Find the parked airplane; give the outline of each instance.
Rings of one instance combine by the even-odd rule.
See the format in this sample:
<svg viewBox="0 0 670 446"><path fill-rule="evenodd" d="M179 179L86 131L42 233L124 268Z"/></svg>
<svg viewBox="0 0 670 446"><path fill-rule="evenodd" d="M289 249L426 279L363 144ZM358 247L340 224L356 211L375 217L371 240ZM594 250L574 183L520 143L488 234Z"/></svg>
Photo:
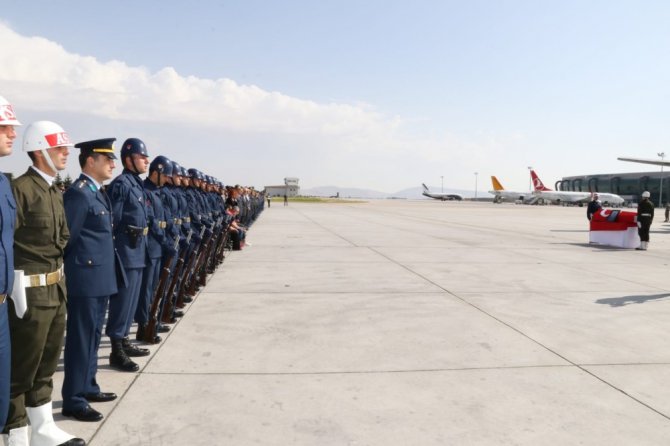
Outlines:
<svg viewBox="0 0 670 446"><path fill-rule="evenodd" d="M565 191L554 191L546 187L537 175L533 169L530 172L534 189L534 195L544 200L558 203L567 203L582 204L591 200L593 195L591 192ZM603 205L623 205L624 199L617 194L596 192Z"/></svg>
<svg viewBox="0 0 670 446"><path fill-rule="evenodd" d="M426 185L422 183L423 188L424 190L422 194L423 195L434 199L438 199L443 201L448 200L455 200L460 201L464 199L461 195L453 193L431 193L429 189Z"/></svg>
<svg viewBox="0 0 670 446"><path fill-rule="evenodd" d="M494 196L493 203L500 203L504 200L509 200L515 202L518 200L524 202L529 201L534 198L531 192L527 191L525 192L521 192L505 190L504 188L495 176L491 176L492 186L493 184L493 190L488 192Z"/></svg>
<svg viewBox="0 0 670 446"><path fill-rule="evenodd" d="M622 157L618 157L617 159L623 161L633 162L647 164L663 166L667 166L666 167L670 166L670 161L639 158Z"/></svg>

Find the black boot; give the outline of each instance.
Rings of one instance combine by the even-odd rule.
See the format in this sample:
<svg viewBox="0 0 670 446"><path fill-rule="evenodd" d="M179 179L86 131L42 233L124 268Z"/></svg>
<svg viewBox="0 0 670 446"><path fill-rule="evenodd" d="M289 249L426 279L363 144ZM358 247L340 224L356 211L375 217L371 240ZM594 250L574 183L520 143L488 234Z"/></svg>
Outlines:
<svg viewBox="0 0 670 446"><path fill-rule="evenodd" d="M143 341L144 339L145 332L146 328L146 324L137 323L139 324L138 325L136 335L136 340L139 341Z"/></svg>
<svg viewBox="0 0 670 446"><path fill-rule="evenodd" d="M111 339L112 351L109 358L111 367L121 371L130 372L135 372L139 370L139 365L132 361L128 356L124 350L123 345L123 339Z"/></svg>
<svg viewBox="0 0 670 446"><path fill-rule="evenodd" d="M145 342L151 344L156 344L161 342L162 338L156 334L154 337L153 343L145 339L147 327L145 324L138 324L138 327L136 335L136 340L141 342ZM138 355L130 354L124 343L124 349L129 356L146 356L146 354ZM138 350L143 350L141 351L147 350L139 348ZM158 331L160 331L160 326L158 326Z"/></svg>
<svg viewBox="0 0 670 446"><path fill-rule="evenodd" d="M122 343L123 349L127 356L132 357L137 357L148 356L150 353L150 349L140 348L132 344L127 337L122 339Z"/></svg>

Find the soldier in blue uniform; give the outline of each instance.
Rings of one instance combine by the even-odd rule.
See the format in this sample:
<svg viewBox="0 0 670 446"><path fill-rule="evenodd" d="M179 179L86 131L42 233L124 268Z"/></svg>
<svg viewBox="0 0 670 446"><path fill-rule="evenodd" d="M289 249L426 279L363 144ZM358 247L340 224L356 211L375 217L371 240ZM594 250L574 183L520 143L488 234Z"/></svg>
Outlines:
<svg viewBox="0 0 670 446"><path fill-rule="evenodd" d="M164 255L168 257L176 255L175 236L167 232L167 222L165 206L161 199L160 191L172 174L172 162L164 156L158 156L150 164L148 177L143 181L150 212L149 213L148 255L147 264L143 274L140 296L135 314L135 320L138 325L136 340L144 339L144 332L150 316L149 312L158 282L161 270L161 259ZM160 342L160 336L155 336L154 343Z"/></svg>
<svg viewBox="0 0 670 446"><path fill-rule="evenodd" d="M146 173L149 165L149 155L145 145L139 138L129 138L123 144L121 151L121 159L124 171L113 180L109 187L108 195L112 203L115 247L121 259L127 279L126 287L119 287L118 293L110 298L109 309L106 332L111 341L112 349L110 356L110 365L118 370L130 372L139 371L139 366L129 358L149 355L149 350L132 345L128 338L139 298L143 271L146 266L147 254L147 239L148 231L146 199L143 182L139 175Z"/></svg>
<svg viewBox="0 0 670 446"><path fill-rule="evenodd" d="M9 180L0 172L0 433L3 429L8 414L10 393L10 379L11 349L8 319L8 308L7 297L12 291L14 276L13 238L16 215L16 204L11 191ZM12 106L5 98L0 96L0 157L9 156L12 152L13 142L17 135L14 127L21 125L14 114Z"/></svg>
<svg viewBox="0 0 670 446"><path fill-rule="evenodd" d="M70 238L65 250L65 268L68 293L67 322L67 333L64 356L63 415L82 421L99 421L104 417L88 403L115 400L116 394L102 392L96 380L98 352L109 297L117 291L117 273L120 267L113 245L111 204L101 188L103 182L112 177L116 157L113 150L114 137L78 143L74 146L80 149L79 162L83 172L64 194L64 205Z"/></svg>
<svg viewBox="0 0 670 446"><path fill-rule="evenodd" d="M167 226L166 231L172 239L179 239L179 252L182 253L184 249L188 248L186 241L190 227L190 221L186 221L185 217L180 208L180 204L181 166L172 160L172 175L168 177L165 185L160 190L160 195L166 216ZM173 256L171 264L167 265L166 262L170 259L164 254L162 261L162 267L167 267L170 271L170 275L168 279L169 284L172 280L178 260L178 256ZM173 314L164 315L165 305L165 300L163 300L160 307L159 320L166 322L175 322L176 319L173 320ZM163 330L168 331L169 327L162 324Z"/></svg>
<svg viewBox="0 0 670 446"><path fill-rule="evenodd" d="M177 222L181 228L180 251L180 258L183 253L187 260L191 255L195 246L199 241L199 235L192 226L191 217L189 213L189 201L184 190L188 185L188 178L186 169L175 162L173 165L173 179L174 187L169 188L174 198L177 205ZM164 307L161 310L162 315L161 320L167 323L172 323L176 322L177 318L183 316L183 312L179 311L173 304L171 314L167 314ZM166 297L174 303L179 294L185 273L181 270L175 293L171 296Z"/></svg>

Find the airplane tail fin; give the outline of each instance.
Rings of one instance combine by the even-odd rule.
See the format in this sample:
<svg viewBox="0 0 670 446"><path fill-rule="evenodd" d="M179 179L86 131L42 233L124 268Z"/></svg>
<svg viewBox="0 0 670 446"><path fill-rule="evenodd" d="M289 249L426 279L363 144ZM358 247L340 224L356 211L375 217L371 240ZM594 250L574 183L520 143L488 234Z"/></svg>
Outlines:
<svg viewBox="0 0 670 446"><path fill-rule="evenodd" d="M492 186L493 184L493 189L496 191L503 191L504 189L504 188L495 176L491 176Z"/></svg>
<svg viewBox="0 0 670 446"><path fill-rule="evenodd" d="M429 192L429 188L423 183L422 182L422 186L425 192Z"/></svg>
<svg viewBox="0 0 670 446"><path fill-rule="evenodd" d="M533 184L534 190L537 191L549 191L552 189L547 188L542 182L533 169L530 172Z"/></svg>

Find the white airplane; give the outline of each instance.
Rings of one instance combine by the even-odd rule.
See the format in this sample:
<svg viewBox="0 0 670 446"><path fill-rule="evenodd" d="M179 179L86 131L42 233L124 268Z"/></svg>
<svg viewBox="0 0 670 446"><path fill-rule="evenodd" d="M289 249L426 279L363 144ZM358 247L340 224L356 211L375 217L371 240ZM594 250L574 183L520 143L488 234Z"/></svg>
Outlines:
<svg viewBox="0 0 670 446"><path fill-rule="evenodd" d="M524 192L521 192L506 190L504 188L495 176L491 176L493 190L488 192L494 196L493 203L500 203L504 200L509 200L513 202L519 201L526 202L531 200L535 198L532 193L528 191Z"/></svg>
<svg viewBox="0 0 670 446"><path fill-rule="evenodd" d="M424 190L422 194L423 195L434 199L438 199L443 201L448 200L455 200L460 201L464 199L461 195L453 193L431 193L429 189L426 185L422 183L423 188Z"/></svg>
<svg viewBox="0 0 670 446"><path fill-rule="evenodd" d="M670 166L670 161L639 158L622 157L618 157L617 159L623 161L634 162L638 163L655 165L666 166L666 167Z"/></svg>
<svg viewBox="0 0 670 446"><path fill-rule="evenodd" d="M537 175L533 169L530 172L534 190L534 195L548 201L558 203L567 203L584 204L591 200L593 195L591 192L565 191L554 191L546 187ZM622 197L616 194L596 192L603 205L621 205L625 202Z"/></svg>

